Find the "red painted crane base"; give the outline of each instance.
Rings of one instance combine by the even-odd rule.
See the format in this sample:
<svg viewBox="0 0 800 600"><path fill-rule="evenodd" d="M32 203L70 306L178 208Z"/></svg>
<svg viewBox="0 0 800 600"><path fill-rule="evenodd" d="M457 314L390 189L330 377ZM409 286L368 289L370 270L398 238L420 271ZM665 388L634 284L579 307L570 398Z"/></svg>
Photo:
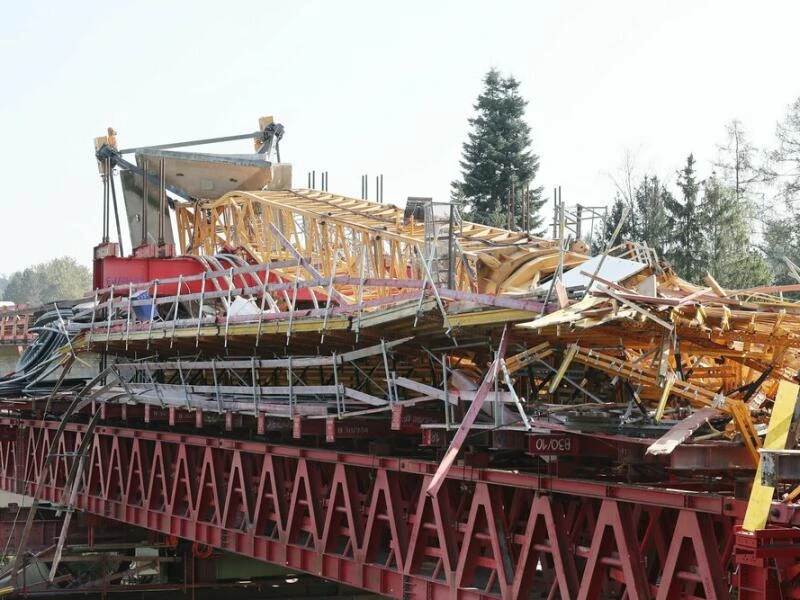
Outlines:
<svg viewBox="0 0 800 600"><path fill-rule="evenodd" d="M507 470L454 466L434 498L424 493L438 464L414 459L375 456L176 433L100 425L94 429L75 509L302 571L390 597L415 599L618 598L730 598L732 586L740 586L738 598L771 598L776 588L792 595L792 565L797 565L797 535L787 551L785 526L770 537L736 533L746 505L741 501L717 495L553 477ZM78 449L87 426L69 423L57 444L59 450L49 464L45 460L58 424L3 417L0 427L16 429L18 434L0 442L0 488L32 494L44 464L48 470L41 500L61 502L73 454ZM769 553L770 544L779 537L784 551Z"/></svg>

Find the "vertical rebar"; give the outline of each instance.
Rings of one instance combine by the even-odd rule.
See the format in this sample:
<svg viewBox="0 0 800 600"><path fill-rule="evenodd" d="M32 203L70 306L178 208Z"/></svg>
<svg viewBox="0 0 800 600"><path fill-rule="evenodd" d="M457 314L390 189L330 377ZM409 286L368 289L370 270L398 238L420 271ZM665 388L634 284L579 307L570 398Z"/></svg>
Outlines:
<svg viewBox="0 0 800 600"><path fill-rule="evenodd" d="M113 201L113 205L118 241L120 256L124 256L124 249L121 231L118 206L113 176L113 169L109 172L110 184L110 189Z"/></svg>
<svg viewBox="0 0 800 600"><path fill-rule="evenodd" d="M513 203L512 196L511 188L509 188L507 192L507 200L506 223L506 229L511 230L512 222Z"/></svg>
<svg viewBox="0 0 800 600"><path fill-rule="evenodd" d="M515 220L516 208L516 180L512 173L511 194L510 221L511 225L509 229L513 229L516 224Z"/></svg>
<svg viewBox="0 0 800 600"><path fill-rule="evenodd" d="M111 193L110 189L112 184L111 175L111 158L106 158L106 185L107 189L106 196L106 207L105 214L106 212L105 229L105 241L108 242L110 237L111 200Z"/></svg>
<svg viewBox="0 0 800 600"><path fill-rule="evenodd" d="M163 246L165 242L164 237L164 214L166 206L165 179L165 162L163 158L159 159L159 207L158 222L158 245Z"/></svg>
<svg viewBox="0 0 800 600"><path fill-rule="evenodd" d="M102 243L108 243L108 214L109 192L108 164L108 160L105 160L103 164L102 182L103 184L103 202L102 225Z"/></svg>
<svg viewBox="0 0 800 600"><path fill-rule="evenodd" d="M525 232L528 233L530 232L530 209L529 186L529 182L526 181L524 186L523 197L524 212L523 215L524 224L523 227Z"/></svg>
<svg viewBox="0 0 800 600"><path fill-rule="evenodd" d="M149 192L148 187L148 160L143 158L143 185L142 208L142 216L141 220L142 228L141 240L140 244L146 244L148 240L147 238L148 224L148 196Z"/></svg>
<svg viewBox="0 0 800 600"><path fill-rule="evenodd" d="M380 202L383 203L384 201L384 195L383 180L384 178L382 173L380 176Z"/></svg>
<svg viewBox="0 0 800 600"><path fill-rule="evenodd" d="M557 189L555 186L553 189L553 200L554 204L553 217L553 236L552 234L553 239L557 239L557 230L559 218L558 200L557 193Z"/></svg>
<svg viewBox="0 0 800 600"><path fill-rule="evenodd" d="M454 215L455 207L451 202L449 208L448 237L448 288L452 290L455 289L455 276L454 269L455 271L454 242L454 223L455 213Z"/></svg>

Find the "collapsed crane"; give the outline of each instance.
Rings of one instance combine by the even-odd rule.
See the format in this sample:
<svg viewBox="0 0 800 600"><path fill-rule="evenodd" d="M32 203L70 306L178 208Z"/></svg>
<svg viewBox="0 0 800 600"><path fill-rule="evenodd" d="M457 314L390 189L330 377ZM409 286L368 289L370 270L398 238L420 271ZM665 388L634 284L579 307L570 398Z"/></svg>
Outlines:
<svg viewBox="0 0 800 600"><path fill-rule="evenodd" d="M777 589L792 590L800 554L776 540L796 540L794 449L797 438L800 305L773 294L795 291L792 286L724 291L710 276L705 287L686 282L648 248L625 241L593 257L583 241L550 239L470 222L458 205L441 212L431 199L416 199L405 208L309 189L291 189L291 166L280 162L278 146L284 128L265 116L255 133L118 151L114 131L94 141L104 188L103 238L95 249L93 297L70 303L57 353L48 355L47 369L60 360L62 385L73 363L89 353L102 356L100 374L80 388L23 385L0 419L10 438L0 442L0 487L186 540L281 564L392 597L520 598L544 591L552 597L726 597L734 587L742 598L768 598ZM133 251L124 257L120 241L110 242L111 213L118 215L114 174L119 173ZM173 151L175 147L253 138L255 155L223 155ZM57 574L59 549L50 558L51 582Z"/></svg>

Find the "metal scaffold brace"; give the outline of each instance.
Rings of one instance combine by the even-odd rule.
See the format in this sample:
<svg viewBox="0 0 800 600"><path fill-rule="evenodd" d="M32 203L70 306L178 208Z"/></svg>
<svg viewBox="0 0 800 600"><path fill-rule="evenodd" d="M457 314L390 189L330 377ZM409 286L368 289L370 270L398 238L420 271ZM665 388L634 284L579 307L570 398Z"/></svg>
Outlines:
<svg viewBox="0 0 800 600"><path fill-rule="evenodd" d="M469 433L470 429L474 423L501 370L501 362L505 356L509 341L508 326L505 325L500 341L496 355L473 399L469 409L463 418L440 464L426 489L426 493L431 496L436 496L441 486L463 445Z"/></svg>
<svg viewBox="0 0 800 600"><path fill-rule="evenodd" d="M74 395L67 409L60 416L60 420L36 482L29 512L25 524L21 533L14 560L7 572L13 581L20 570L24 557L28 539L41 497L49 472L48 467L58 453L58 446L62 435L67 425L73 416L81 411L112 385L113 379L108 379L108 375L114 373L114 366L109 366L101 372ZM64 381L69 370L74 362L74 356L70 356L52 391L47 400L43 420L46 416L47 410ZM84 458L77 457L75 467L76 476L75 483L79 482L80 478L77 473ZM96 424L99 414L99 409L92 419ZM66 535L66 527L62 531L62 537ZM63 548L63 539L59 543ZM103 381L107 382L97 387ZM87 435L87 440L92 436Z"/></svg>

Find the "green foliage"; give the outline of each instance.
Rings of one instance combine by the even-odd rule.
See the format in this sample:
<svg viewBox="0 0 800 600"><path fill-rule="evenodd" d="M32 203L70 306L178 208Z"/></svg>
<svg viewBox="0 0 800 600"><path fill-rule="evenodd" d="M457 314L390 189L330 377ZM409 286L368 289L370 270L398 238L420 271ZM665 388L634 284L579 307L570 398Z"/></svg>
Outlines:
<svg viewBox="0 0 800 600"><path fill-rule="evenodd" d="M631 189L631 199L619 191L603 226L603 233L599 238L595 251L609 241L615 228L620 221L625 207L629 207L629 212L617 238L617 242L630 241L645 243L660 255L669 240L666 204L668 200L675 200L657 176L645 175L637 185Z"/></svg>
<svg viewBox="0 0 800 600"><path fill-rule="evenodd" d="M539 158L530 151L531 141L530 128L523 118L527 102L519 95L519 82L511 76L505 78L495 69L491 69L484 78L484 88L474 105L475 116L469 119L471 130L463 146L461 159L462 181L453 182L453 195L464 198L471 220L496 226L522 228L526 222L530 231L541 229L542 220L537 213L544 203L542 188L531 186L539 167ZM527 208L527 219L522 216Z"/></svg>
<svg viewBox="0 0 800 600"><path fill-rule="evenodd" d="M665 254L667 260L681 277L693 282L699 282L704 274L703 249L704 241L700 216L699 197L700 183L696 180L695 158L690 154L684 167L679 173L677 183L682 195L681 201L671 196L665 200L669 235L669 241Z"/></svg>
<svg viewBox="0 0 800 600"><path fill-rule="evenodd" d="M697 180L694 156L689 154L685 166L679 173L677 183L682 198L676 199L657 176L646 175L637 183L632 180L630 187L632 197L629 201L622 192L618 192L604 227L604 241L608 241L627 204L631 212L620 231L619 241L632 241L646 244L669 262L680 277L694 283L701 283L703 275L710 272L723 287L742 288L765 284L771 280L771 272L762 254L752 245L749 225L752 215L747 202L737 200L735 189L726 185L714 175L702 183Z"/></svg>
<svg viewBox="0 0 800 600"><path fill-rule="evenodd" d="M791 277L784 261L784 256L796 264L800 264L800 198L800 97L790 107L784 120L779 123L776 131L777 147L770 155L770 164L766 174L769 182L773 184L774 194L769 211L765 211L763 241L762 248L773 271L777 283L797 283L797 280Z"/></svg>
<svg viewBox="0 0 800 600"><path fill-rule="evenodd" d="M779 193L793 210L797 210L797 204L800 199L800 97L790 107L784 120L777 125L776 135L778 143L777 149L772 153L773 168L771 175L776 179Z"/></svg>
<svg viewBox="0 0 800 600"><path fill-rule="evenodd" d="M775 284L799 283L790 274L784 260L784 256L799 266L800 264L800 214L792 212L783 218L771 218L765 226L761 248L773 273Z"/></svg>
<svg viewBox="0 0 800 600"><path fill-rule="evenodd" d="M661 256L668 241L668 220L666 210L667 201L674 201L673 196L656 176L645 177L634 192L634 221L637 241L642 241L652 248Z"/></svg>
<svg viewBox="0 0 800 600"><path fill-rule="evenodd" d="M4 275L0 275L0 298L4 297L5 290L7 286L8 282L8 277Z"/></svg>
<svg viewBox="0 0 800 600"><path fill-rule="evenodd" d="M62 257L15 272L10 277L3 293L3 299L20 304L37 305L64 299L72 299L84 297L91 291L92 279L89 269L69 257Z"/></svg>
<svg viewBox="0 0 800 600"><path fill-rule="evenodd" d="M632 203L628 201L618 192L605 220L601 225L602 229L601 235L595 236L592 249L593 253L598 253L603 251L610 240L614 230L622 218L626 207L632 210ZM637 235L635 223L635 216L629 212L628 216L622 224L617 238L617 242L635 239Z"/></svg>
<svg viewBox="0 0 800 600"><path fill-rule="evenodd" d="M759 252L751 245L748 224L750 215L747 205L736 199L736 190L725 185L713 174L704 184L704 194L700 210L700 222L704 245L703 254L706 269L723 287L734 288L744 288L768 283L771 279L771 273L768 265Z"/></svg>

